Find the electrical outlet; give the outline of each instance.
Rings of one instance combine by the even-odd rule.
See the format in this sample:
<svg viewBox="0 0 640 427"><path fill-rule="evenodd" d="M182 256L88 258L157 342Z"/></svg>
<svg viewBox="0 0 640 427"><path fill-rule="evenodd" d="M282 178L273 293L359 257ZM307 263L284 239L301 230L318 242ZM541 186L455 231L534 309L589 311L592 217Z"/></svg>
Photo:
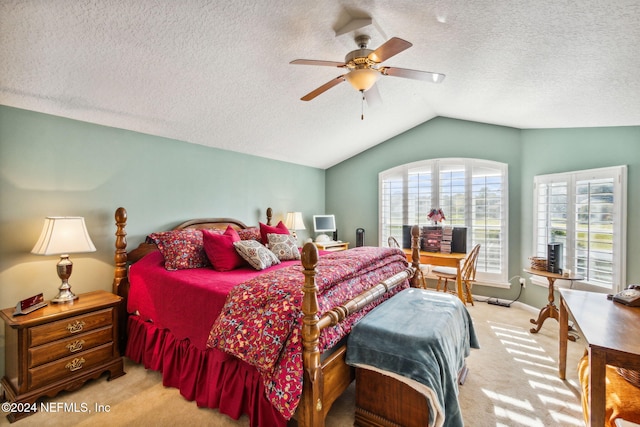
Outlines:
<svg viewBox="0 0 640 427"><path fill-rule="evenodd" d="M521 277L520 277L519 281L520 285L524 288L526 288L526 279Z"/></svg>

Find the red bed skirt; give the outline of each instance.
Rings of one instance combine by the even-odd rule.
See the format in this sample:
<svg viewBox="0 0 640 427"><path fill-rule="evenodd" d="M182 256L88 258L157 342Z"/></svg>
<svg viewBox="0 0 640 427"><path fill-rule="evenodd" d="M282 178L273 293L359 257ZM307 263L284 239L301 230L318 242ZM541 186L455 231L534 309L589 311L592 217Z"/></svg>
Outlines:
<svg viewBox="0 0 640 427"><path fill-rule="evenodd" d="M217 408L220 412L237 420L243 413L249 416L251 426L286 426L287 422L271 404L266 397L262 380L256 369L242 361L215 349L200 350L187 339L177 341L169 330L157 328L153 323L141 321L138 316L130 316L128 323L128 341L125 355L134 362L143 364L145 368L161 372L164 386L177 388L185 399L196 402L199 407Z"/></svg>

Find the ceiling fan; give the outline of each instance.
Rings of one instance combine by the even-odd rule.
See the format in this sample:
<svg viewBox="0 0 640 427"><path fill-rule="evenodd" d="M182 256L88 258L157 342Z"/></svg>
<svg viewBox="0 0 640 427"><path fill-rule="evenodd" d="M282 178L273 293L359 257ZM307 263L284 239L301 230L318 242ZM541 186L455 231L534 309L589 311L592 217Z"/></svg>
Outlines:
<svg viewBox="0 0 640 427"><path fill-rule="evenodd" d="M294 60L290 64L305 65L330 66L341 68L347 68L349 72L331 80L302 97L302 101L309 101L342 82L346 80L357 90L361 92L369 104L379 101L380 97L376 84L377 79L382 75L393 76L439 83L445 79L444 74L379 65L384 61L411 47L412 43L396 37L390 39L375 50L367 49L371 37L364 35L359 35L354 39L359 48L347 54L344 62L300 59Z"/></svg>

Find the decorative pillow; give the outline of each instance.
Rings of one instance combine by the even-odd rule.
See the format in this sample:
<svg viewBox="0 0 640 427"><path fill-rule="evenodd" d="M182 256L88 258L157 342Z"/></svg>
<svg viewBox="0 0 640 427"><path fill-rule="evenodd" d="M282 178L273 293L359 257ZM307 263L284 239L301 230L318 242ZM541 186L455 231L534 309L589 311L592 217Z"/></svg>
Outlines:
<svg viewBox="0 0 640 427"><path fill-rule="evenodd" d="M268 243L268 239L267 235L270 233L277 234L290 234L286 226L280 220L275 227L266 225L262 223L259 223L261 237L260 241L265 245Z"/></svg>
<svg viewBox="0 0 640 427"><path fill-rule="evenodd" d="M163 232L153 233L148 236L157 246L164 258L166 270L170 270L187 269L205 267L210 265L209 261L204 250L202 230L190 229L183 230L175 230Z"/></svg>
<svg viewBox="0 0 640 427"><path fill-rule="evenodd" d="M269 249L277 256L280 261L289 260L300 260L300 254L296 239L291 235L269 233L268 236Z"/></svg>
<svg viewBox="0 0 640 427"><path fill-rule="evenodd" d="M218 271L229 271L239 267L245 264L244 260L236 251L233 243L240 240L238 233L229 225L223 234L210 230L202 230L204 247L205 252L214 269Z"/></svg>
<svg viewBox="0 0 640 427"><path fill-rule="evenodd" d="M254 268L257 270L262 270L271 266L279 264L280 262L276 255L259 242L254 240L241 240L233 243L237 252Z"/></svg>
<svg viewBox="0 0 640 427"><path fill-rule="evenodd" d="M237 230L241 240L253 240L260 241L261 239L260 231L258 227L249 227L249 228Z"/></svg>

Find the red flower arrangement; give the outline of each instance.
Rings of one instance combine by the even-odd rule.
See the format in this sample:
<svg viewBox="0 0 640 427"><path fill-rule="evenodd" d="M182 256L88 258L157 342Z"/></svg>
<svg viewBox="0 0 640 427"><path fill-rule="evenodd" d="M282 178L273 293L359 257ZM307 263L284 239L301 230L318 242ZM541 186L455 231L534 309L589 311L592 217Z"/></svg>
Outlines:
<svg viewBox="0 0 640 427"><path fill-rule="evenodd" d="M428 215L428 218L436 223L436 224L442 221L446 220L445 216L442 210L440 209L432 209Z"/></svg>

